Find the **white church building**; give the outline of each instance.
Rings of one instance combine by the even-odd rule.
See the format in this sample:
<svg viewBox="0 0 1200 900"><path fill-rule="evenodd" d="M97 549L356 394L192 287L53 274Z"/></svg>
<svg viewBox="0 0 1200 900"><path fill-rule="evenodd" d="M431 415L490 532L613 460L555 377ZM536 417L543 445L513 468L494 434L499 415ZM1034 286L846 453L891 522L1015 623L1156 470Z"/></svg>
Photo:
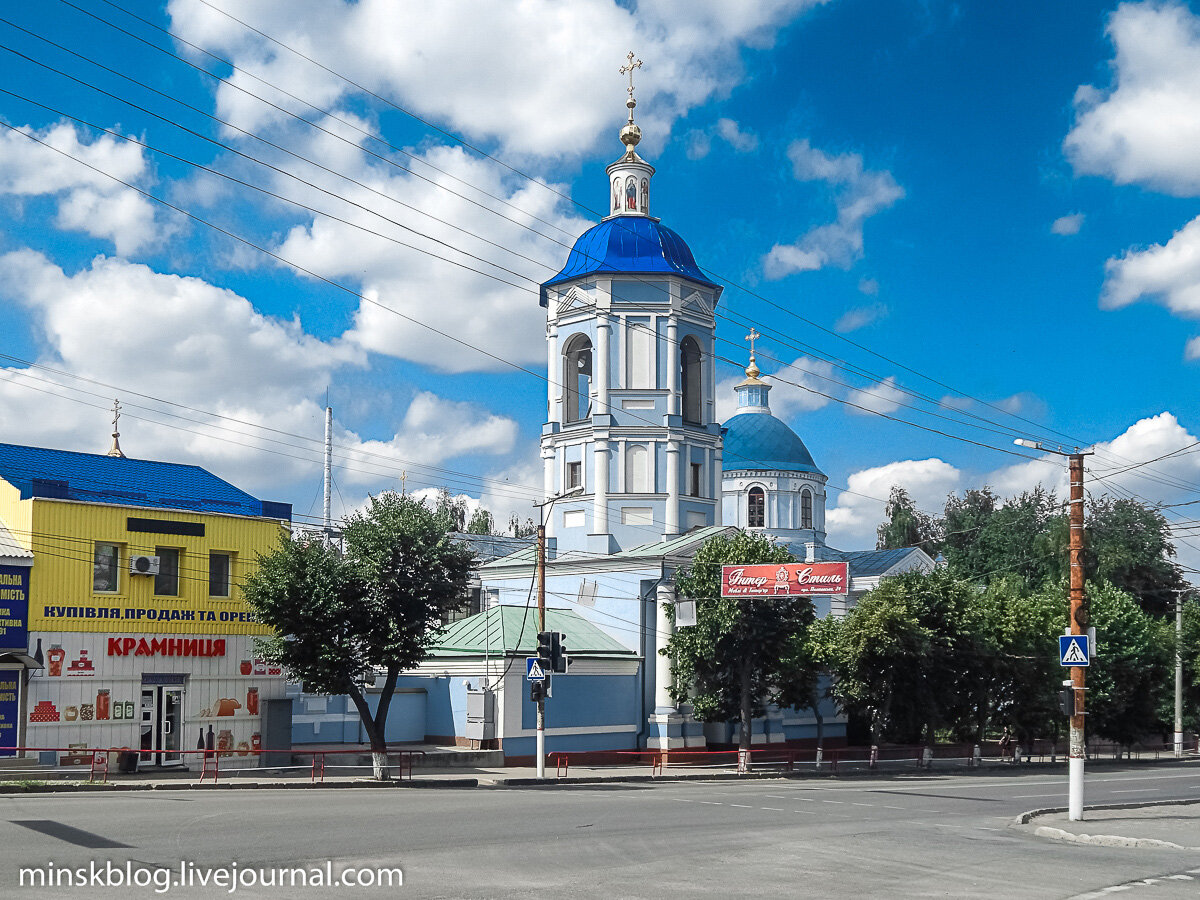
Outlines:
<svg viewBox="0 0 1200 900"><path fill-rule="evenodd" d="M697 722L670 696L670 661L662 652L675 627L666 609L676 601L674 578L709 537L736 528L759 530L785 544L801 560L846 560L850 569L849 596L815 598L817 615L841 614L883 577L914 569L930 570L934 562L918 548L845 554L826 544L826 477L799 436L769 409L770 384L761 379L752 348L735 415L723 424L716 420L715 314L723 288L702 272L685 240L651 214L655 169L636 153L640 138L631 83L628 120L619 133L625 152L605 170L609 215L578 237L561 271L541 286L540 301L546 311L547 415L541 438L547 542L547 628L565 633L571 672L555 677L546 709L548 751L725 747L738 740L734 724ZM482 612L452 624L434 654L397 686L424 723L406 722L405 735L422 734L429 741L476 741L502 749L509 760L529 759L535 751L535 705L529 700L524 657L536 654L535 556L530 547L480 566ZM814 710L775 709L755 723L755 744L811 746L818 729ZM828 703L821 713L827 745L844 740L845 722Z"/></svg>

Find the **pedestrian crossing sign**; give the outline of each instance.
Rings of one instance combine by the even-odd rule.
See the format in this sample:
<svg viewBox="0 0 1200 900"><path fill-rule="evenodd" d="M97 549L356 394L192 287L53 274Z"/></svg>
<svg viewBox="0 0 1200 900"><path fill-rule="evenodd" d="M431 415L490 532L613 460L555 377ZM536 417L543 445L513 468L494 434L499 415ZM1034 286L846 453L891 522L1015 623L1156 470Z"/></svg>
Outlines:
<svg viewBox="0 0 1200 900"><path fill-rule="evenodd" d="M1068 634L1059 637L1060 665L1066 667L1089 667L1090 653L1089 635L1079 634Z"/></svg>
<svg viewBox="0 0 1200 900"><path fill-rule="evenodd" d="M527 680L532 681L542 681L546 680L546 674L540 663L539 657L527 657Z"/></svg>

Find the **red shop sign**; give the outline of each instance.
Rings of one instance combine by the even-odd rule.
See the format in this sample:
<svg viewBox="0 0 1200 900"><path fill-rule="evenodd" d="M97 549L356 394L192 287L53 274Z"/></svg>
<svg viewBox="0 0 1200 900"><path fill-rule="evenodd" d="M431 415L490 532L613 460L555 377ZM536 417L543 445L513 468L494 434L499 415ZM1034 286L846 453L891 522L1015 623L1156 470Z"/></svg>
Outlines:
<svg viewBox="0 0 1200 900"><path fill-rule="evenodd" d="M844 562L816 562L793 564L728 565L722 567L721 597L756 596L768 597L777 596L844 595L848 592L848 564Z"/></svg>

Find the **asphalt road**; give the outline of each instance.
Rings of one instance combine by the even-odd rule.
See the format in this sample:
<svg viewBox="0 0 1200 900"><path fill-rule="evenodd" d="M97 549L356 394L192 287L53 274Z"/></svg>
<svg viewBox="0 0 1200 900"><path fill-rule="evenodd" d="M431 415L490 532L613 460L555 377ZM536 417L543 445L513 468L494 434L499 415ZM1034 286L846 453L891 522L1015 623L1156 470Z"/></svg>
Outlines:
<svg viewBox="0 0 1200 900"><path fill-rule="evenodd" d="M1200 894L1200 854L1180 851L1086 846L1048 841L1008 825L1016 814L1032 808L1065 805L1065 772L1031 774L595 785L553 789L343 789L0 795L0 897L212 897L300 898L374 896L451 897L927 897L1067 898L1120 893L1123 897L1192 898ZM323 867L328 859L333 870L398 867L404 886L381 889L341 887L221 887L197 884L208 868ZM1200 766L1170 766L1157 769L1098 767L1088 776L1088 803L1200 798ZM21 887L21 867L74 869L94 863L149 878L157 871L191 875L192 886L130 889Z"/></svg>

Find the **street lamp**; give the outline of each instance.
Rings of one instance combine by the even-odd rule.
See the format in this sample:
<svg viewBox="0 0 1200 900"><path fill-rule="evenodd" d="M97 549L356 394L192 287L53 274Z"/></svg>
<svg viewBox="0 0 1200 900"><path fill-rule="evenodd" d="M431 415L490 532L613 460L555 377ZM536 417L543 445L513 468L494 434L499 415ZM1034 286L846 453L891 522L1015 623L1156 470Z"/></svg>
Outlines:
<svg viewBox="0 0 1200 900"><path fill-rule="evenodd" d="M545 614L545 567L546 545L545 514L556 501L583 493L584 485L577 485L569 490L552 496L541 503L533 503L539 510L539 522L537 527L536 564L538 611L538 633L546 631ZM545 696L544 691L537 698L536 751L537 779L545 779Z"/></svg>
<svg viewBox="0 0 1200 900"><path fill-rule="evenodd" d="M1047 447L1038 442L1018 438L1013 442L1020 446L1067 457L1069 461L1069 598L1069 634L1074 635L1087 635L1088 609L1085 595L1082 559L1084 539L1084 493L1083 484L1085 456L1093 451L1079 451L1069 452L1061 448ZM1074 702L1069 729L1069 782L1068 819L1074 821L1083 820L1083 808L1085 745L1085 666L1070 666L1070 673Z"/></svg>

